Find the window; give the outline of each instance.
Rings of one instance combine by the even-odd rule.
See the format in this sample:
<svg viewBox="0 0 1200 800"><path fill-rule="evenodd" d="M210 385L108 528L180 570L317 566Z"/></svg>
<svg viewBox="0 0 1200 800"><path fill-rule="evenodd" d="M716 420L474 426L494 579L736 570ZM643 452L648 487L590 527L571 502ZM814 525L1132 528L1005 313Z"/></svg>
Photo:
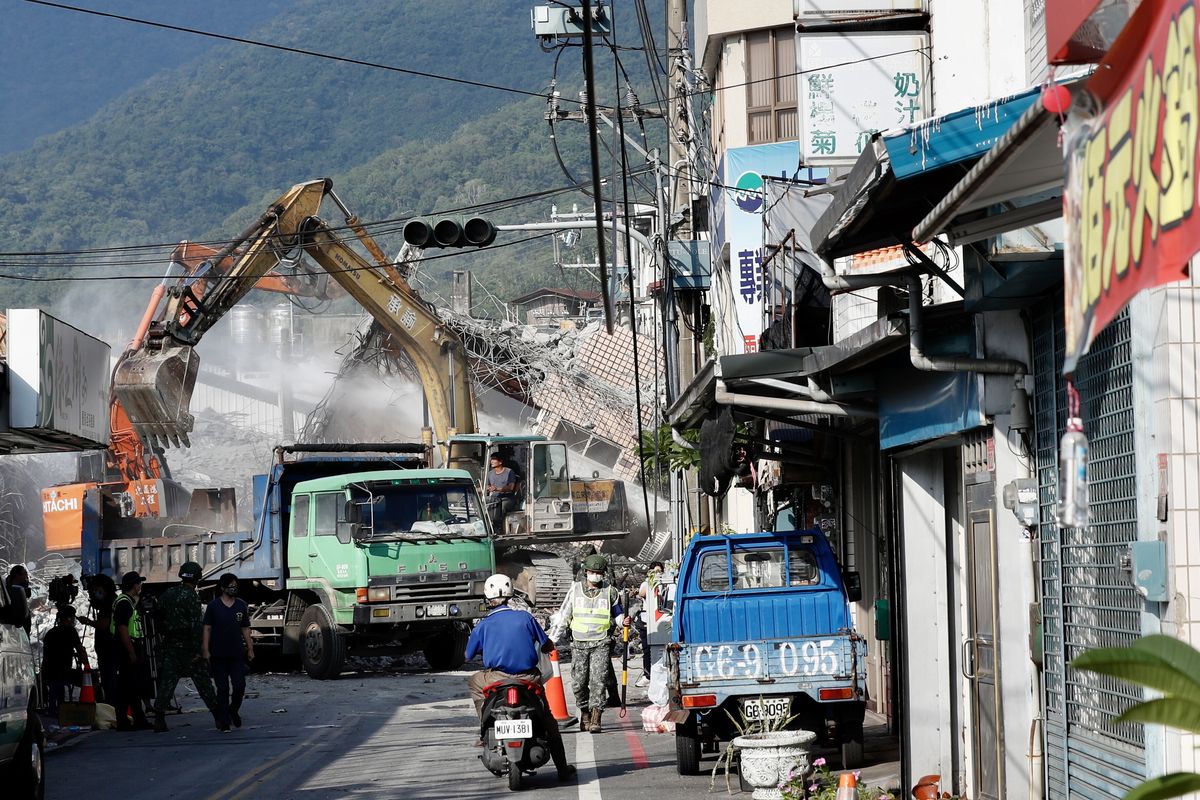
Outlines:
<svg viewBox="0 0 1200 800"><path fill-rule="evenodd" d="M534 446L533 472L534 484L534 499L554 498L559 499L568 499L571 494L567 463L567 451L565 446L560 444L539 444Z"/></svg>
<svg viewBox="0 0 1200 800"><path fill-rule="evenodd" d="M292 538L302 538L307 536L309 531L309 496L304 494L293 497L293 507L291 519L292 533Z"/></svg>
<svg viewBox="0 0 1200 800"><path fill-rule="evenodd" d="M314 534L320 536L327 536L336 535L337 529L337 511L339 503L343 500L343 493L325 493L317 494L315 500L315 517L313 527Z"/></svg>
<svg viewBox="0 0 1200 800"><path fill-rule="evenodd" d="M729 591L729 576L727 555L723 552L716 552L704 555L700 563L699 587L701 591L709 591L718 592Z"/></svg>
<svg viewBox="0 0 1200 800"><path fill-rule="evenodd" d="M748 140L751 145L798 139L796 55L795 31L790 27L753 32L746 35Z"/></svg>
<svg viewBox="0 0 1200 800"><path fill-rule="evenodd" d="M722 592L733 590L764 589L813 585L820 582L820 573L815 553L809 549L793 546L788 550L786 564L783 547L771 547L751 549L734 549L732 556L732 576L729 561L726 552L712 552L702 557L700 564L699 587L701 591Z"/></svg>

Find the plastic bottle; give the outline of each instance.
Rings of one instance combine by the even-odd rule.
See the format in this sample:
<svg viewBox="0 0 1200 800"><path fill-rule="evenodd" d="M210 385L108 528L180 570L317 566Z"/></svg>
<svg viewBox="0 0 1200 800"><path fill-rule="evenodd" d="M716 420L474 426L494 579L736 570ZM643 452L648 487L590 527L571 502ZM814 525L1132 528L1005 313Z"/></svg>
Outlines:
<svg viewBox="0 0 1200 800"><path fill-rule="evenodd" d="M1058 497L1056 520L1059 526L1065 528L1086 528L1090 522L1090 511L1087 473L1089 442L1083 431L1082 420L1078 417L1070 417L1066 424L1066 431L1060 442Z"/></svg>

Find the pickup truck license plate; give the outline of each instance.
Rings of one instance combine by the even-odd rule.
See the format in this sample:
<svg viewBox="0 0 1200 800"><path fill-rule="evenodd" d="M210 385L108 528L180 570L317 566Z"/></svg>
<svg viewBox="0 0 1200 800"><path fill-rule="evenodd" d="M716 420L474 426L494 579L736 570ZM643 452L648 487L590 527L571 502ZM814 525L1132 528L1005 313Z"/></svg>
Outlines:
<svg viewBox="0 0 1200 800"><path fill-rule="evenodd" d="M787 717L790 712L791 698L771 698L747 699L742 702L742 714L746 721L758 722Z"/></svg>
<svg viewBox="0 0 1200 800"><path fill-rule="evenodd" d="M533 732L532 727L532 720L526 719L520 719L516 720L496 720L494 723L494 732L497 740L514 739L527 739L532 738Z"/></svg>
<svg viewBox="0 0 1200 800"><path fill-rule="evenodd" d="M426 617L442 617L447 616L447 604L435 604L426 606Z"/></svg>

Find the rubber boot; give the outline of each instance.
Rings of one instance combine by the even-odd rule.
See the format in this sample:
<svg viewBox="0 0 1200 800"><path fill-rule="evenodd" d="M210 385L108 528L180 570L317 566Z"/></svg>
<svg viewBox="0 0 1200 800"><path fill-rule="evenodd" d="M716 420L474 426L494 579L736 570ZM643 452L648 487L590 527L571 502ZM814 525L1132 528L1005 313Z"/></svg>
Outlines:
<svg viewBox="0 0 1200 800"><path fill-rule="evenodd" d="M597 734L602 732L601 719L603 713L603 709L591 709L591 715L589 729L590 733Z"/></svg>
<svg viewBox="0 0 1200 800"><path fill-rule="evenodd" d="M163 711L156 711L154 719L154 731L157 733L168 732L168 727L165 721L165 716Z"/></svg>

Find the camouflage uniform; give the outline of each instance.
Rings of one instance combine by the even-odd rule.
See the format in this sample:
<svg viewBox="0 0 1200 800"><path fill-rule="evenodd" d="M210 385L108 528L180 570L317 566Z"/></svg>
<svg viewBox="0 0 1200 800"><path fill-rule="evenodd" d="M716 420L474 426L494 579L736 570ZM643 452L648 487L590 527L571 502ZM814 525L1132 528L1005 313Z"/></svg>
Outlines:
<svg viewBox="0 0 1200 800"><path fill-rule="evenodd" d="M211 712L216 708L216 696L207 665L200 658L202 631L202 606L197 590L180 582L164 593L158 603L155 617L162 634L162 658L159 670L155 711L160 715L165 712L167 704L173 696L178 681L185 677L191 678L199 694Z"/></svg>
<svg viewBox="0 0 1200 800"><path fill-rule="evenodd" d="M581 710L594 708L603 709L606 704L606 683L608 674L611 668L611 640L606 638L600 641L588 642L572 642L572 661L571 666L572 686L577 705Z"/></svg>

